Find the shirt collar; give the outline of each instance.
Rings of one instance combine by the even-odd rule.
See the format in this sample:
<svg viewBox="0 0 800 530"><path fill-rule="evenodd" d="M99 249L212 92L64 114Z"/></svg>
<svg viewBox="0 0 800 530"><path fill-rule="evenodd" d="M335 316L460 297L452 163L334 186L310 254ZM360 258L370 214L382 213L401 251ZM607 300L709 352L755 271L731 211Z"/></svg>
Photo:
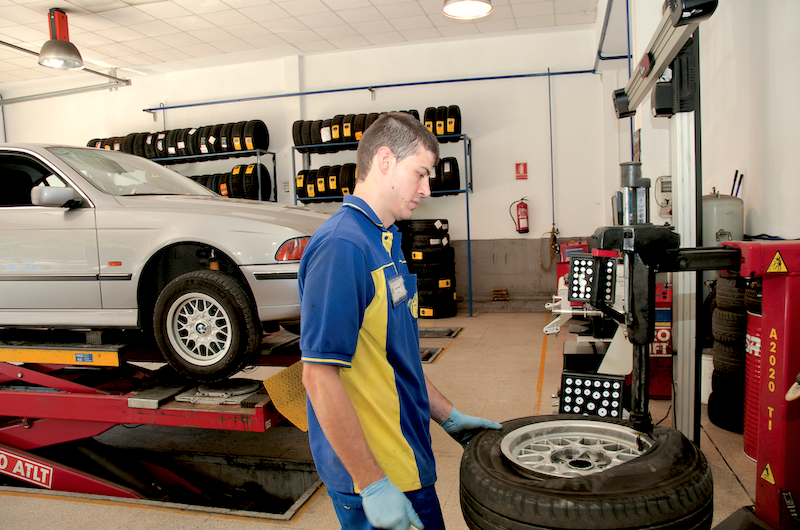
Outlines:
<svg viewBox="0 0 800 530"><path fill-rule="evenodd" d="M350 194L343 197L343 207L348 207L358 211L365 215L369 220L383 231L388 231L395 232L399 229L394 224L387 229L377 216L372 209L364 200L359 197Z"/></svg>

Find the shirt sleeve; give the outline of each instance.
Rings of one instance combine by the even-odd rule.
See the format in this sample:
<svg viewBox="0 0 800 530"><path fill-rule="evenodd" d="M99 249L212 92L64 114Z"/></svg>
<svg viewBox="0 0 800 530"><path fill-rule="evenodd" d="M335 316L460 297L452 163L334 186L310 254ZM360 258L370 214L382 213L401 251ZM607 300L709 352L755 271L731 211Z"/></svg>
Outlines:
<svg viewBox="0 0 800 530"><path fill-rule="evenodd" d="M371 296L369 286L371 277L367 269L365 257L361 249L349 241L331 238L312 248L309 256L305 255L300 277L301 329L300 348L303 362L340 365L349 368L356 347L365 309Z"/></svg>

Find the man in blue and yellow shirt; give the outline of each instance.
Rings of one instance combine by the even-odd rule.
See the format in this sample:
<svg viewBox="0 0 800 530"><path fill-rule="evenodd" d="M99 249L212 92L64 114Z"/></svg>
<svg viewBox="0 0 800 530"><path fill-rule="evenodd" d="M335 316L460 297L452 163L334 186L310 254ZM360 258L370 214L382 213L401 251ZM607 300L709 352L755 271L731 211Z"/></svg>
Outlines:
<svg viewBox="0 0 800 530"><path fill-rule="evenodd" d="M409 219L422 198L430 195L429 178L438 158L438 141L419 121L406 113L385 113L365 131L359 143L357 155L358 178L353 196L345 196L342 208L317 230L306 248L300 266L299 281L302 321L301 345L304 383L308 397L309 437L317 471L327 486L343 529L387 528L405 530L412 526L432 530L445 528L434 486L436 475L429 428L431 418L463 445L483 428L500 428L496 423L462 414L425 378L419 354L417 277L410 274L402 253L396 221Z"/></svg>

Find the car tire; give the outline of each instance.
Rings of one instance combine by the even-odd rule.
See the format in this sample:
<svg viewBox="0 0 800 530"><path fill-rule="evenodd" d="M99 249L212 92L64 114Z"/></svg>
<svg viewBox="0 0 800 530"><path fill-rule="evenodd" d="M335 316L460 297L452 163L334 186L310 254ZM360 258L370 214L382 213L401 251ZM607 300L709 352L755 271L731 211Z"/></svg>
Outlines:
<svg viewBox="0 0 800 530"><path fill-rule="evenodd" d="M468 444L461 462L461 504L467 526L472 530L619 529L639 528L652 530L673 528L688 529L711 528L713 487L711 472L704 456L696 446L675 429L655 427L651 446L639 454L631 454L628 461L621 452L615 457L619 464L586 472L579 476L554 476L528 471L523 476L500 448L504 439L518 429L531 425L533 429L554 429L553 436L562 440L553 442L553 460L565 440L570 438L580 444L592 444L591 438L602 440L602 435L582 433L589 425L600 432L604 430L628 429L634 448L640 443L639 433L614 420L589 420L571 415L520 418L504 423L501 430L485 430Z"/></svg>
<svg viewBox="0 0 800 530"><path fill-rule="evenodd" d="M201 382L212 382L224 379L234 374L258 351L261 336L260 325L248 296L237 280L218 271L202 270L186 273L172 280L160 293L156 302L153 322L156 341L167 362L179 373L193 380Z"/></svg>
<svg viewBox="0 0 800 530"><path fill-rule="evenodd" d="M744 296L745 292L744 281L742 278L733 278L721 276L717 278L716 287L716 297L717 307L734 312L741 313L745 312L744 307Z"/></svg>
<svg viewBox="0 0 800 530"><path fill-rule="evenodd" d="M715 341L728 344L743 344L745 339L747 319L746 313L741 313L725 310L717 306L712 315L712 334Z"/></svg>
<svg viewBox="0 0 800 530"><path fill-rule="evenodd" d="M744 373L746 359L745 346L742 342L738 343L730 344L715 341L712 349L713 363L715 372L728 373Z"/></svg>

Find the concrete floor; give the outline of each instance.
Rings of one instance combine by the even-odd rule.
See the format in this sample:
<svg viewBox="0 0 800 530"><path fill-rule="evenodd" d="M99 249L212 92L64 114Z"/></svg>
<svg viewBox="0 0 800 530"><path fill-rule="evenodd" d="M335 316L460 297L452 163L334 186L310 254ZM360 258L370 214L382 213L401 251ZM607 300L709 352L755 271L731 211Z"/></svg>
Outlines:
<svg viewBox="0 0 800 530"><path fill-rule="evenodd" d="M544 313L483 313L472 317L462 315L449 319L421 321L421 327L463 327L456 338L423 340L423 345L446 348L433 364L425 364L425 371L434 384L464 413L502 421L531 415L550 414L555 410L552 396L558 390L562 365L562 343L574 339L564 327L559 336L545 337L541 331L550 316ZM86 499L76 496L49 495L38 490L0 489L0 528L20 530L50 528L68 530L127 530L165 528L172 530L208 530L224 528L228 530L334 530L339 526L324 487L316 491L290 521L278 521L206 513L183 509L145 506L113 500ZM703 410L701 447L711 466L714 479L714 526L741 507L755 502L756 465L743 454L742 436L719 429L708 421ZM463 449L435 424L431 429L439 479L437 486L448 530L466 530L459 503L459 465ZM308 458L307 445L297 442L299 430L291 426L279 426L257 437L256 444L296 459ZM662 425L669 425L669 400L654 401L650 404L655 423L666 417ZM233 444L221 437L215 442L233 451Z"/></svg>

